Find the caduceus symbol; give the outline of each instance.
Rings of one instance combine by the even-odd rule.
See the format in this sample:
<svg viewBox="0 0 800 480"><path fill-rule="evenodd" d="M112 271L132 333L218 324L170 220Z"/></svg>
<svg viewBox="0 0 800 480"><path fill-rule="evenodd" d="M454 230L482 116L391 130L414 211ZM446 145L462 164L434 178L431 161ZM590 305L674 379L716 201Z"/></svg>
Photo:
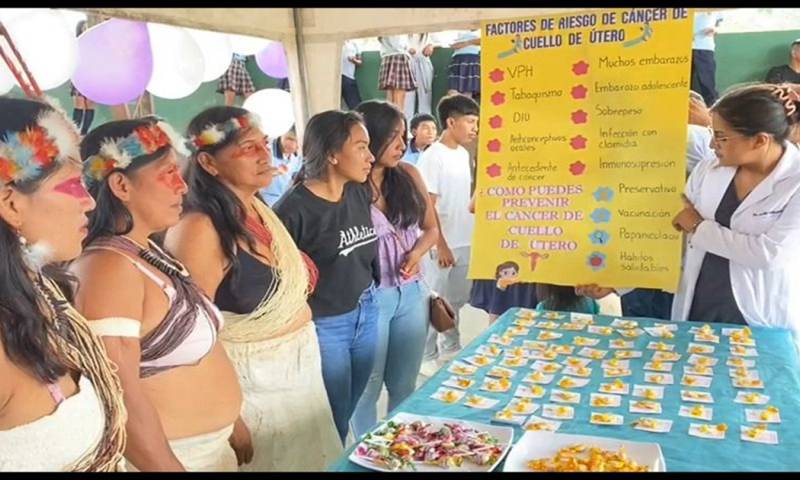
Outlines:
<svg viewBox="0 0 800 480"><path fill-rule="evenodd" d="M503 59L511 56L520 52L523 48L521 37L518 33L513 41L512 39L513 46L511 49L501 52L497 54L498 59Z"/></svg>
<svg viewBox="0 0 800 480"><path fill-rule="evenodd" d="M643 30L642 35L627 42L623 43L623 47L632 47L639 44L648 41L652 37L653 33L653 28L649 24L649 22L645 22L644 26L640 28Z"/></svg>

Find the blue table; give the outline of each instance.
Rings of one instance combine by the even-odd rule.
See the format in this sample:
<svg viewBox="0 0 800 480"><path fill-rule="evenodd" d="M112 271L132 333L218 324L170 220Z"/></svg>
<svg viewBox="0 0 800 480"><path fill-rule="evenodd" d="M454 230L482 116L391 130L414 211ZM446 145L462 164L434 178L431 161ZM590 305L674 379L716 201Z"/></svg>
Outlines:
<svg viewBox="0 0 800 480"><path fill-rule="evenodd" d="M662 403L663 413L653 417L674 420L672 429L667 435L636 430L629 424L642 415L628 412L628 400L635 397L624 395L621 407L593 410L622 414L625 421L622 426L597 426L589 423L589 394L598 391L599 383L613 381L604 377L598 361L593 361L591 383L574 391L581 393L580 405L575 405L575 419L563 421L558 432L601 436L644 442L660 443L669 471L800 471L800 365L789 331L751 327L757 348L756 367L766 388L758 392L771 396L768 404L780 408L781 424L769 424L769 429L778 432L779 445L768 445L740 440L740 425L747 425L744 408L763 408L767 406L745 405L732 402L738 390L732 385L725 362L729 356L729 338L721 335L722 328L741 326L724 324L711 324L721 339L712 355L720 360L715 367L711 389L691 388L695 390L709 390L714 398L712 423L727 423L729 428L723 441L688 436L689 424L703 421L677 416L682 403L679 390L689 388L680 385L683 368L690 355L686 353L693 336L688 330L699 323L676 322L675 338L665 342L677 344L675 350L683 355L671 372L675 378L675 384L666 386ZM501 400L496 408L488 410L473 409L459 403L447 404L429 397L452 375L445 366L394 411L454 418L490 424L494 412L510 401L516 388L530 369L530 362L512 378L513 387L506 393L483 392L478 389L491 366L481 368L472 376L477 382L467 392ZM634 340L634 349L643 351L643 357L629 361L633 375L621 378L630 385L644 384L644 362L649 361L654 351L645 349L649 341L660 341L646 333ZM516 308L508 311L464 349L457 359L469 356L494 333L500 334L511 326L517 312ZM558 329L565 336L550 343L571 344L575 335L602 339L595 348L608 350L608 339L623 338L616 333L609 337L589 334L586 330L575 332ZM354 446L328 469L332 471L367 471L347 460ZM524 340L534 340L541 329L532 327L528 336L514 338L513 346L521 346ZM549 403L550 391L562 375L558 373L553 382L546 386L546 397L533 401L540 404ZM594 316L595 325L608 325L615 317ZM654 326L655 320L637 318L640 328ZM524 432L521 427L515 427L514 441L518 440ZM563 362L563 354L556 361ZM605 359L613 358L610 352ZM541 415L541 408L534 414ZM581 347L576 347L574 356Z"/></svg>

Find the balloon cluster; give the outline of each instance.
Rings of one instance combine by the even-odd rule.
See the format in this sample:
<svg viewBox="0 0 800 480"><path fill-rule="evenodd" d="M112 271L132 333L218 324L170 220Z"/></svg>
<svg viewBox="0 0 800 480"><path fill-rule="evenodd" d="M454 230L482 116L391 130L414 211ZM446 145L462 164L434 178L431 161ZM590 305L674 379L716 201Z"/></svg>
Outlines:
<svg viewBox="0 0 800 480"><path fill-rule="evenodd" d="M5 15L1 18L22 57L42 90L46 90L58 87L70 79L75 70L79 54L77 42L64 17L55 11L30 9ZM17 83L4 62L0 61L0 94L6 94Z"/></svg>
<svg viewBox="0 0 800 480"><path fill-rule="evenodd" d="M230 64L233 53L256 56L256 63L265 74L275 78L286 78L288 74L286 54L281 43L253 37L213 32L119 19L108 20L84 31L77 39L64 15L58 11L46 9L5 9L0 15L21 55L43 90L53 89L71 79L76 89L89 99L99 104L116 105L133 101L147 90L158 98L177 99L189 96L204 82L213 81L225 73ZM6 94L15 84L13 77L4 64L0 63L0 94ZM258 97L285 102L282 96L269 93Z"/></svg>

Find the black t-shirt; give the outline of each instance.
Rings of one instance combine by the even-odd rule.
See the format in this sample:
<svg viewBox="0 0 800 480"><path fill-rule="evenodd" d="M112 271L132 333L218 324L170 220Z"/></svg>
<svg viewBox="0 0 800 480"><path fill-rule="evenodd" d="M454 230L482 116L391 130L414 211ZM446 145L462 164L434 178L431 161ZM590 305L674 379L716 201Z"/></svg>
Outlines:
<svg viewBox="0 0 800 480"><path fill-rule="evenodd" d="M360 295L375 281L379 283L377 263L377 238L370 214L371 200L369 190L360 184L349 183L344 187L343 198L335 204L317 196L301 184L292 187L274 206L274 210L285 226L300 250L304 251L316 264L319 270L319 279L315 292L308 298L314 317L339 315L351 311L357 307Z"/></svg>
<svg viewBox="0 0 800 480"><path fill-rule="evenodd" d="M800 73L796 72L789 67L789 65L783 65L781 66L772 67L769 71L766 77L766 82L778 84L787 82L790 83L800 83Z"/></svg>

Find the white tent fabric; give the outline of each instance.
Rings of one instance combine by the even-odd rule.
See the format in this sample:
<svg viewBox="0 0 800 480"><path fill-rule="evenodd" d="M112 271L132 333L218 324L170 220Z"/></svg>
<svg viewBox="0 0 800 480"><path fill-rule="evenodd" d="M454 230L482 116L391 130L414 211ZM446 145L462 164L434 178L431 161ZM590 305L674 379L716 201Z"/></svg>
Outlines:
<svg viewBox="0 0 800 480"><path fill-rule="evenodd" d="M289 81L292 87L293 97L297 126L300 131L310 115L324 110L340 108L340 52L345 39L382 35L430 32L455 29L479 29L481 20L499 20L523 16L543 15L588 10L584 8L410 8L383 9L361 8L109 8L82 9L88 13L216 31L261 37L283 42L288 57Z"/></svg>

